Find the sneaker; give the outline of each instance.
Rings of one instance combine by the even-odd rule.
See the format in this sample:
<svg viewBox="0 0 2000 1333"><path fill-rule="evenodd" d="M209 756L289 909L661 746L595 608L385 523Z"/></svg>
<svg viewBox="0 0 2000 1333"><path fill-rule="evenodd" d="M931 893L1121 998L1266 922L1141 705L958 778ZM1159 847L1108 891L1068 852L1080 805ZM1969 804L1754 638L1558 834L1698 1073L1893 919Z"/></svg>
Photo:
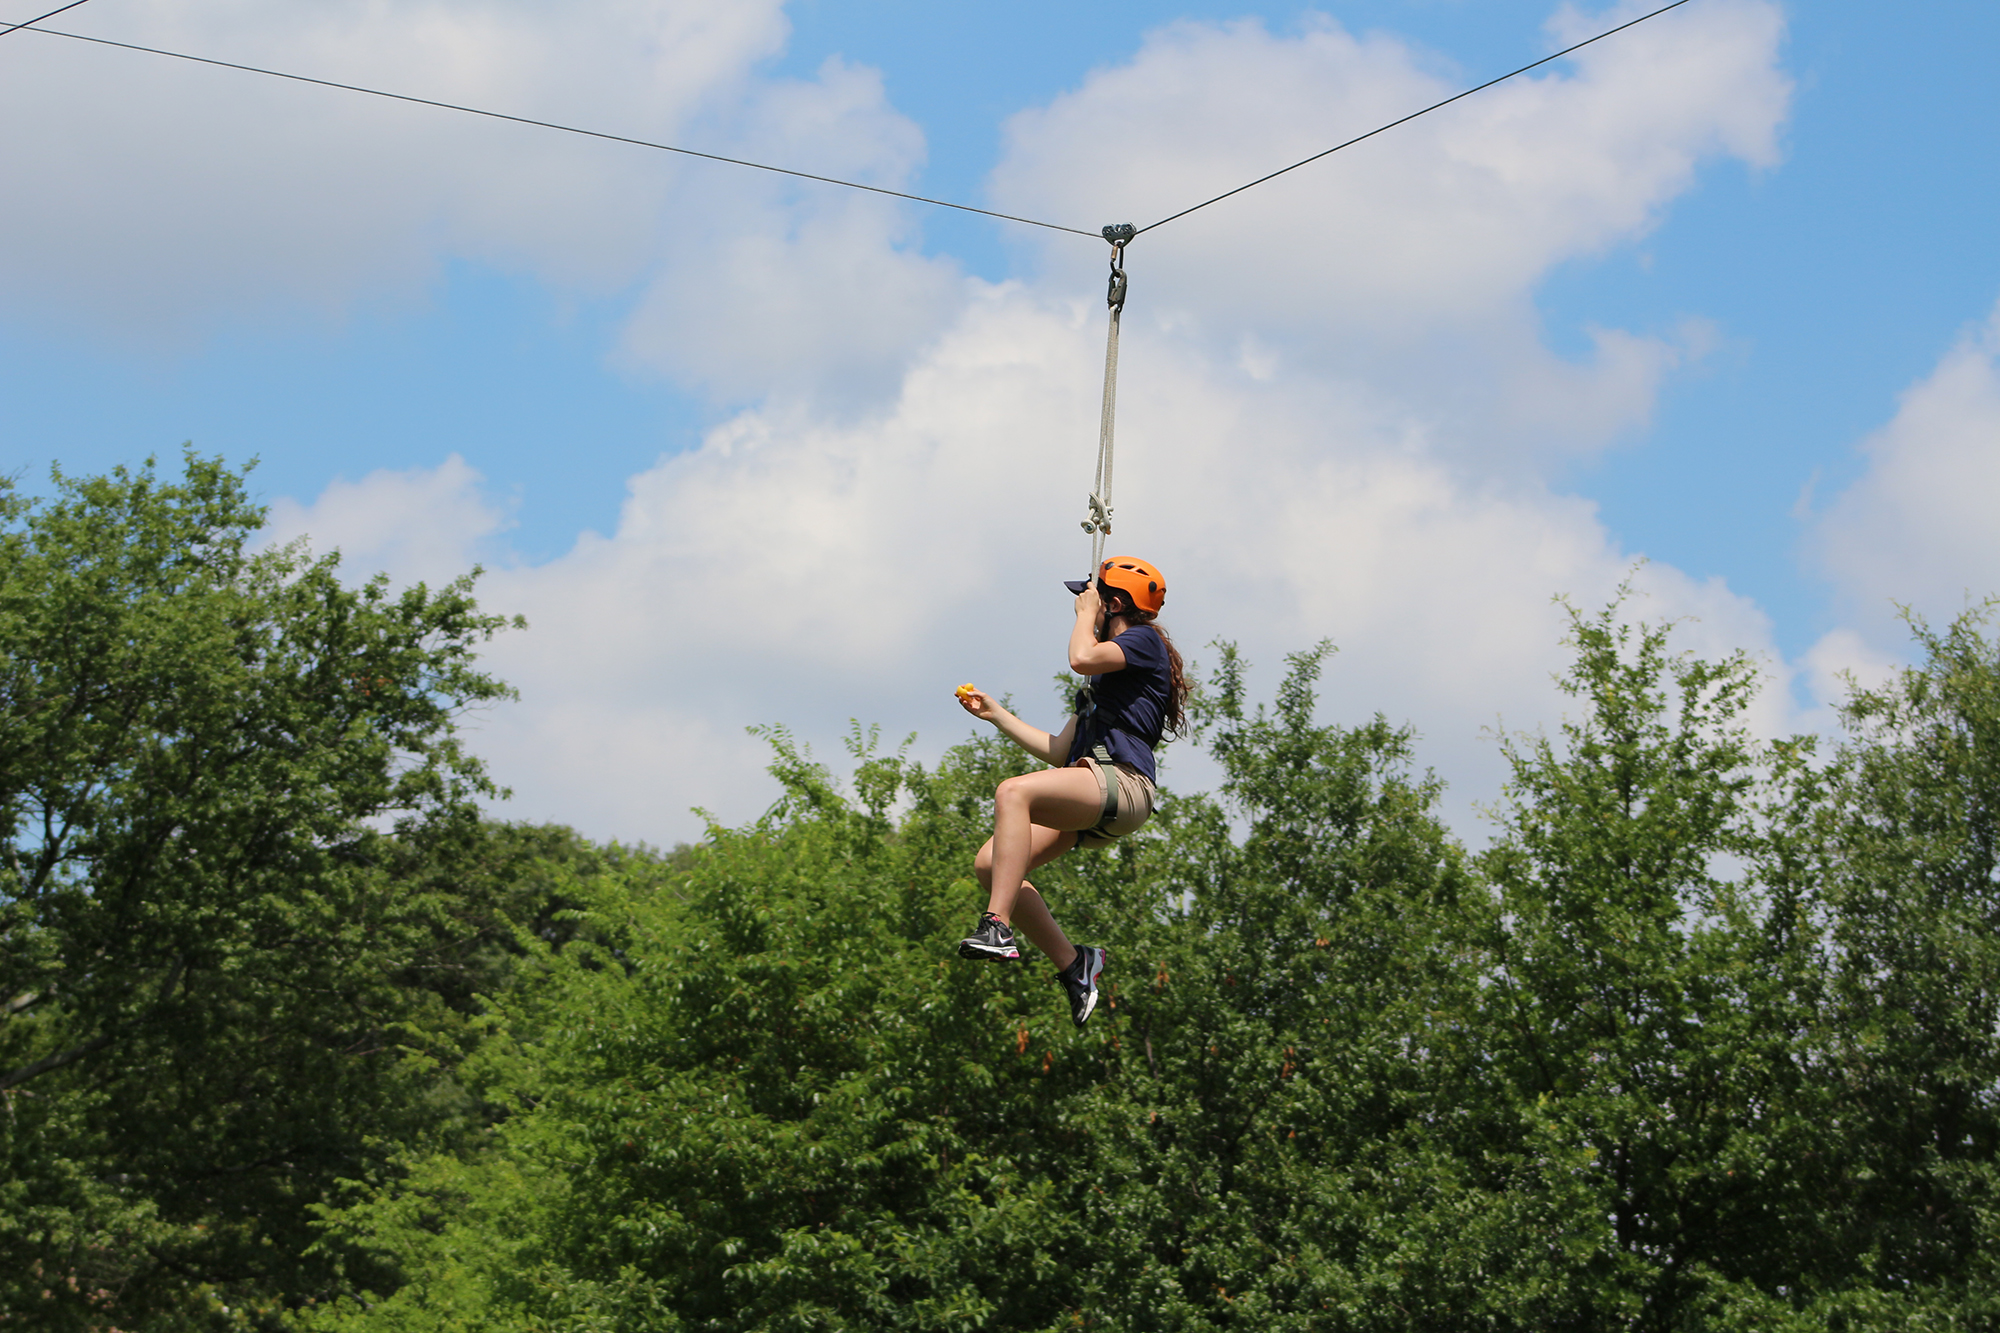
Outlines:
<svg viewBox="0 0 2000 1333"><path fill-rule="evenodd" d="M1108 957L1108 950L1093 946L1077 946L1077 957L1068 968L1058 973L1058 978L1068 995L1073 1021L1078 1028L1083 1027L1096 1007L1099 996L1097 980L1104 970Z"/></svg>
<svg viewBox="0 0 2000 1333"><path fill-rule="evenodd" d="M988 911L982 914L980 925L974 934L960 941L958 951L961 957L974 960L1017 961L1021 956L1010 927Z"/></svg>

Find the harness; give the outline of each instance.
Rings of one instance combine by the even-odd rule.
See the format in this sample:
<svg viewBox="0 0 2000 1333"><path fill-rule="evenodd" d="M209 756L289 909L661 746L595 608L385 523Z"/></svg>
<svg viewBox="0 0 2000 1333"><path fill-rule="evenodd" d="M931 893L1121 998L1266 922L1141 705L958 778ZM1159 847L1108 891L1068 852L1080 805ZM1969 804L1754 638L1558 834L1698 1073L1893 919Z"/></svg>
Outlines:
<svg viewBox="0 0 2000 1333"><path fill-rule="evenodd" d="M1118 836L1108 832L1108 827L1117 819L1120 807L1116 765L1104 739L1100 737L1091 748L1089 756L1096 763L1095 771L1102 793L1102 811L1098 824L1084 832L1108 838ZM1098 710L1092 688L1087 685L1078 689L1076 701L1077 726L1087 732Z"/></svg>

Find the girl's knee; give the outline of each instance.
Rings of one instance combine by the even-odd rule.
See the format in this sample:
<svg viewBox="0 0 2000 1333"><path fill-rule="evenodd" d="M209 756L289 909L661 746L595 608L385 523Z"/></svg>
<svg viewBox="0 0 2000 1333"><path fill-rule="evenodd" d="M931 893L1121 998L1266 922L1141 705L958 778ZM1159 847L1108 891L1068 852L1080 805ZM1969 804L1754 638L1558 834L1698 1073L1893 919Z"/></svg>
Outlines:
<svg viewBox="0 0 2000 1333"><path fill-rule="evenodd" d="M1016 776L1004 780L996 786L995 799L996 808L1009 805L1026 803L1031 798L1031 790L1025 776Z"/></svg>

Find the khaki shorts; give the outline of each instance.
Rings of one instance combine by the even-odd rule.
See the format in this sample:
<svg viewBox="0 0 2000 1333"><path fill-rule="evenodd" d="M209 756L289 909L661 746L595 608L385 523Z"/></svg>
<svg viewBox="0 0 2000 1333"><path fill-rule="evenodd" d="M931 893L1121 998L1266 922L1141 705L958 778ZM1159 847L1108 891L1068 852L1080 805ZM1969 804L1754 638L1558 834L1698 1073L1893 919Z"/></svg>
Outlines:
<svg viewBox="0 0 2000 1333"><path fill-rule="evenodd" d="M1153 783L1128 763L1116 763L1110 771L1118 783L1118 805L1116 817L1107 825L1080 833L1077 846L1081 849L1095 849L1109 846L1116 838L1135 831L1149 819L1155 805L1156 789ZM1096 760L1086 756L1077 762L1088 766L1098 781L1101 794L1106 788L1107 770Z"/></svg>

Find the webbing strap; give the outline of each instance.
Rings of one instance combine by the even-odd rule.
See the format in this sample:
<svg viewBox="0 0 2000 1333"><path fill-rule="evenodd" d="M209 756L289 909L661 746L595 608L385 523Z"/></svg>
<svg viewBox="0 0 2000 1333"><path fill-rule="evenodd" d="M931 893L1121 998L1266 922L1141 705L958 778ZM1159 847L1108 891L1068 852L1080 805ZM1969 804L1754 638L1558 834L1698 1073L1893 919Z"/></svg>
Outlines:
<svg viewBox="0 0 2000 1333"><path fill-rule="evenodd" d="M1092 554L1089 578L1094 581L1102 564L1106 538L1111 531L1115 415L1120 326L1127 285L1126 275L1122 266L1123 240L1112 240L1113 247L1107 301L1109 308L1105 368L1100 421L1100 440L1092 492L1088 500L1088 514L1081 524L1085 531L1092 534ZM1112 228L1106 228L1107 239L1111 239Z"/></svg>
<svg viewBox="0 0 2000 1333"><path fill-rule="evenodd" d="M1100 442L1090 504L1093 518L1091 574L1093 581L1103 561L1106 539L1111 529L1117 367L1122 303L1110 307L1100 425Z"/></svg>
<svg viewBox="0 0 2000 1333"><path fill-rule="evenodd" d="M1103 792L1103 803L1101 819L1092 832L1103 832L1118 818L1119 802L1118 772L1105 743L1101 741L1093 747L1092 757L1097 762L1097 773Z"/></svg>

